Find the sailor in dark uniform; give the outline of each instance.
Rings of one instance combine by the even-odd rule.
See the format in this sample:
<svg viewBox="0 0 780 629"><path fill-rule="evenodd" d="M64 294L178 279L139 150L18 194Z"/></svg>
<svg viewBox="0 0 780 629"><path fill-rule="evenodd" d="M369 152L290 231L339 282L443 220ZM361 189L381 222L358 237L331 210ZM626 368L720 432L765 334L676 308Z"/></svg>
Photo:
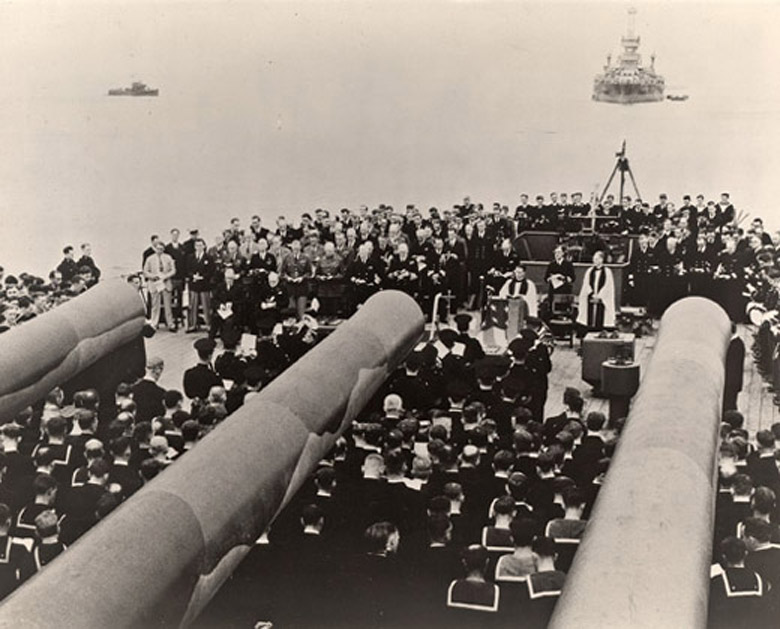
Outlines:
<svg viewBox="0 0 780 629"><path fill-rule="evenodd" d="M572 203L569 209L567 223L567 231L578 232L582 230L591 212L591 207L589 203L583 203L582 199L583 197L581 192L576 192L572 194Z"/></svg>
<svg viewBox="0 0 780 629"><path fill-rule="evenodd" d="M563 394L563 402L566 408L565 411L558 415L549 417L543 422L543 437L546 444L552 444L555 437L569 422L574 421L578 422L582 424L582 411L584 404L580 391L572 387L566 387Z"/></svg>
<svg viewBox="0 0 780 629"><path fill-rule="evenodd" d="M485 576L489 557L487 549L480 545L470 545L462 552L462 562L466 572L466 577L452 581L449 586L446 599L448 627L489 627L497 624L500 596L499 587L493 583L486 581Z"/></svg>
<svg viewBox="0 0 780 629"><path fill-rule="evenodd" d="M222 386L222 381L214 371L211 365L211 361L216 344L212 339L206 338L195 341L194 346L198 354L199 364L185 371L183 378L183 385L185 394L190 398L199 398L202 400L206 400L212 386Z"/></svg>
<svg viewBox="0 0 780 629"><path fill-rule="evenodd" d="M468 365L472 364L485 356L485 352L479 340L469 335L469 331L472 320L472 316L465 313L455 315L454 319L458 334L458 340L466 345L463 357L464 362Z"/></svg>
<svg viewBox="0 0 780 629"><path fill-rule="evenodd" d="M33 573L31 558L28 547L10 536L11 518L11 511L7 505L0 503L0 601L14 590L22 582Z"/></svg>
<svg viewBox="0 0 780 629"><path fill-rule="evenodd" d="M587 523L583 516L587 501L586 493L577 487L572 487L563 491L563 497L565 513L563 518L555 518L548 521L545 530L545 535L555 541L558 553L556 567L565 572L570 568L576 551L579 545Z"/></svg>
<svg viewBox="0 0 780 629"><path fill-rule="evenodd" d="M23 539L36 540L36 528L35 521L38 515L45 511L53 508L57 493L57 481L48 474L42 473L37 475L33 483L34 501L21 509L15 519L13 531L15 539Z"/></svg>
<svg viewBox="0 0 780 629"><path fill-rule="evenodd" d="M768 521L757 517L751 517L744 521L742 536L748 549L748 553L745 560L745 567L756 572L763 579L768 591L765 596L769 610L773 617L777 619L780 612L780 547L772 542L772 536L775 526Z"/></svg>
<svg viewBox="0 0 780 629"><path fill-rule="evenodd" d="M73 447L65 441L65 435L67 428L67 420L58 414L49 419L44 428L45 439L38 443L33 450L34 457L42 447L47 447L54 456L52 474L61 486L68 486L72 472L75 467L76 458L73 454Z"/></svg>
<svg viewBox="0 0 780 629"><path fill-rule="evenodd" d="M97 516L96 509L100 498L108 492L107 485L111 467L104 459L99 459L92 462L88 469L88 481L83 485L71 489L64 506L65 516L62 521L63 531L63 541L69 544L74 542L92 526L97 522Z"/></svg>
<svg viewBox="0 0 780 629"><path fill-rule="evenodd" d="M511 496L505 495L500 497L494 502L491 510L495 515L495 524L483 527L481 535L481 540L482 546L486 548L489 553L496 553L505 554L513 552L514 548L510 526L516 511L514 499Z"/></svg>
<svg viewBox="0 0 780 629"><path fill-rule="evenodd" d="M563 589L566 574L555 567L556 554L554 541L548 537L537 537L532 544L532 548L537 560L536 572L532 573L527 580L527 593L528 599L521 604L524 610L523 627L543 629L547 627L553 611Z"/></svg>
<svg viewBox="0 0 780 629"><path fill-rule="evenodd" d="M745 567L746 549L745 542L735 537L731 536L724 539L720 546L724 566L715 563L712 570L713 574L710 581L708 624L709 629L758 628L776 626L776 616L771 623L768 616L767 585L758 573Z"/></svg>
<svg viewBox="0 0 780 629"><path fill-rule="evenodd" d="M32 549L32 564L37 573L46 565L50 563L67 548L59 539L59 524L57 514L52 510L45 510L36 517L35 522L37 536L37 540Z"/></svg>
<svg viewBox="0 0 780 629"><path fill-rule="evenodd" d="M109 474L109 485L118 484L120 488L120 496L124 499L128 498L139 489L140 489L143 483L136 466L129 463L132 455L131 438L123 435L111 442L111 452L113 456L113 460Z"/></svg>
<svg viewBox="0 0 780 629"><path fill-rule="evenodd" d="M730 200L730 196L728 192L721 193L721 199L717 206L721 217L720 221L722 226L728 225L728 224L733 222L736 217L736 212L734 207Z"/></svg>
<svg viewBox="0 0 780 629"><path fill-rule="evenodd" d="M548 211L548 207L545 203L544 195L536 195L536 204L529 207L527 214L529 218L529 229L533 231L545 231L549 229L551 223Z"/></svg>

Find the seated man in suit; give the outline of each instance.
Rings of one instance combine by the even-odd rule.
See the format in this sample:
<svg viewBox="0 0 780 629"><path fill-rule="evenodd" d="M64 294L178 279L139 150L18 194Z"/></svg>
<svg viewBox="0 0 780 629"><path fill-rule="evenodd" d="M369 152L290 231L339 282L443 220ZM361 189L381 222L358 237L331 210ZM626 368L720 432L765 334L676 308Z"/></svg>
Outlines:
<svg viewBox="0 0 780 629"><path fill-rule="evenodd" d="M241 331L241 327L245 297L243 288L238 281L238 277L234 268L229 265L224 271L224 280L217 286L213 292L212 304L213 308L212 321L209 335L212 339L218 336L224 335L226 330Z"/></svg>

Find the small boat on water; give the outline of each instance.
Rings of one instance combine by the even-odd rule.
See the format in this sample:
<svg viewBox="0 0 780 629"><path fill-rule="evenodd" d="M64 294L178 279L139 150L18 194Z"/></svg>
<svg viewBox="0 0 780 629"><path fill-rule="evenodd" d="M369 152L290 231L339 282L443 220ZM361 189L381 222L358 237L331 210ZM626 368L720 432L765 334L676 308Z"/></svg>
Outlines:
<svg viewBox="0 0 780 629"><path fill-rule="evenodd" d="M671 94L666 96L667 100L678 102L682 101L686 101L689 97L687 94L677 95L671 95Z"/></svg>
<svg viewBox="0 0 780 629"><path fill-rule="evenodd" d="M149 87L144 83L140 82L133 82L130 87L108 89L108 96L159 96L159 89L153 89Z"/></svg>

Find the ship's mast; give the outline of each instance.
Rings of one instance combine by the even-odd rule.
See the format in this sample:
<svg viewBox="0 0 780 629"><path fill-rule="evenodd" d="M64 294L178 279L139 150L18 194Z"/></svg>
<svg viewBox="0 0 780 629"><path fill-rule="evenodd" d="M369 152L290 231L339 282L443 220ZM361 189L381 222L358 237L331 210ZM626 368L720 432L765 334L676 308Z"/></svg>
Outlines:
<svg viewBox="0 0 780 629"><path fill-rule="evenodd" d="M635 17L637 12L636 8L632 7L628 9L628 17L627 38L634 38L635 34Z"/></svg>
<svg viewBox="0 0 780 629"><path fill-rule="evenodd" d="M635 17L637 12L635 8L631 7L628 11L628 23L626 36L622 37L621 41L624 51L620 58L620 65L625 68L636 68L641 66L641 55L637 52L640 42L640 37L635 34Z"/></svg>

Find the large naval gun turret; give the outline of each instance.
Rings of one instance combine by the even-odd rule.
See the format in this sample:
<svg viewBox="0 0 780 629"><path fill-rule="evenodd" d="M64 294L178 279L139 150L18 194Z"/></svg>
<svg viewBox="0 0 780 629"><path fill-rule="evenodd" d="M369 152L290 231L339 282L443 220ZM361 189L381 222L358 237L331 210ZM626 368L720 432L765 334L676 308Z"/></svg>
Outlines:
<svg viewBox="0 0 780 629"><path fill-rule="evenodd" d="M594 80L593 100L605 102L627 104L662 101L664 97L665 82L663 77L654 71L655 54L651 56L651 65L647 67L642 66L642 58L638 51L640 40L634 29L636 9L632 8L628 10L628 25L627 34L620 39L624 50L619 57L617 65L613 65L609 54L603 73L597 75Z"/></svg>

